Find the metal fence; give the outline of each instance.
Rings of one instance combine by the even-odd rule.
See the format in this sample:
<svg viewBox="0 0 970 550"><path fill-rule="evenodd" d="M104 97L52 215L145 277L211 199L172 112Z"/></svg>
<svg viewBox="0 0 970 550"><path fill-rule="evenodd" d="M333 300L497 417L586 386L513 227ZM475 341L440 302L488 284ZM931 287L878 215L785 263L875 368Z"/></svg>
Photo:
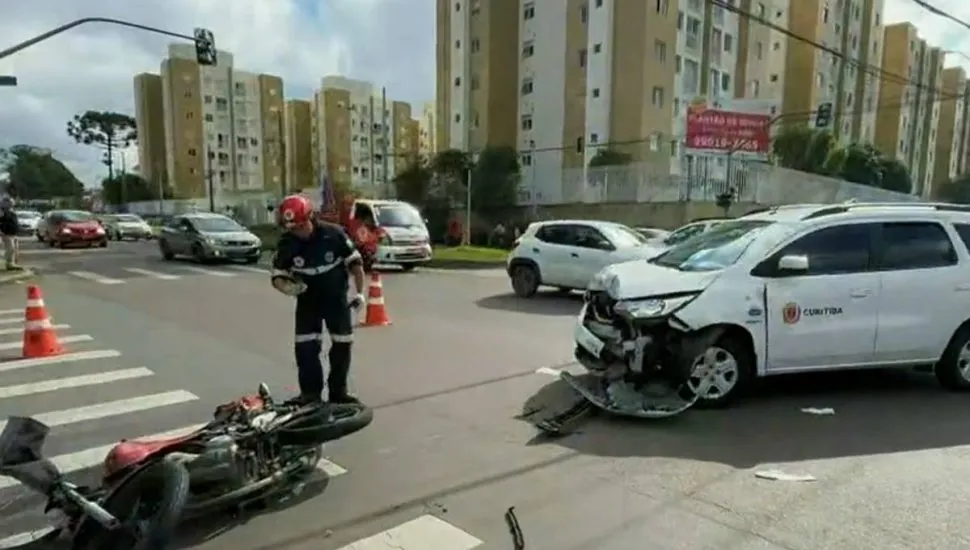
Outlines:
<svg viewBox="0 0 970 550"><path fill-rule="evenodd" d="M670 175L669 165L638 164L562 170L559 189L548 181L538 183L536 204L639 202L715 201L717 195L733 188L736 201L769 205L803 203L835 203L853 199L861 201L896 202L919 201L918 197L779 167L759 162L737 162L732 167L715 170L694 169L678 175ZM531 204L533 192L526 187L520 195L522 204Z"/></svg>

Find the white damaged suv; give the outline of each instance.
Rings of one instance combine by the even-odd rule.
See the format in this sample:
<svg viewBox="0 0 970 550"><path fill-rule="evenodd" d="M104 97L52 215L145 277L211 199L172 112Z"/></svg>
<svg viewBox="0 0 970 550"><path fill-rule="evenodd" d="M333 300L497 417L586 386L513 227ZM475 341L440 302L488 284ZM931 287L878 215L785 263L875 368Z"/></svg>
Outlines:
<svg viewBox="0 0 970 550"><path fill-rule="evenodd" d="M692 391L699 395L698 406L723 406L738 398L755 378L783 374L859 368L933 365L939 382L948 389L970 390L970 208L958 205L918 203L849 203L834 205L796 205L764 209L721 224L649 260L630 261L606 267L591 280L574 331L577 360L594 375L625 371L625 377L653 369L682 373Z"/></svg>

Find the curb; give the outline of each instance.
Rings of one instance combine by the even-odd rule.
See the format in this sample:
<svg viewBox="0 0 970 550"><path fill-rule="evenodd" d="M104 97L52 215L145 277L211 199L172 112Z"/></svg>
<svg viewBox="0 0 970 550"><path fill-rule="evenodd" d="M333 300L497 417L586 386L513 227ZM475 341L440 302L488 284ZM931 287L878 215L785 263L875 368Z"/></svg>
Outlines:
<svg viewBox="0 0 970 550"><path fill-rule="evenodd" d="M0 285L14 283L35 277L36 273L31 269L27 268L14 272L0 272Z"/></svg>
<svg viewBox="0 0 970 550"><path fill-rule="evenodd" d="M505 262L481 262L462 260L436 260L432 259L431 261L418 267L424 267L445 270L486 270L505 269L506 265Z"/></svg>

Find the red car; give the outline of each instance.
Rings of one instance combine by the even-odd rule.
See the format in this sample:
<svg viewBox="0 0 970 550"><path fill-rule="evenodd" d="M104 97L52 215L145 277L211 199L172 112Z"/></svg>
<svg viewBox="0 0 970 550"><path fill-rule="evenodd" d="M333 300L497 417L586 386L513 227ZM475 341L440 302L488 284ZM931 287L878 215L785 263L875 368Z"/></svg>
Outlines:
<svg viewBox="0 0 970 550"><path fill-rule="evenodd" d="M106 231L99 221L89 212L73 210L56 210L47 213L38 232L38 239L45 241L52 247L56 246L63 248L73 245L107 247Z"/></svg>

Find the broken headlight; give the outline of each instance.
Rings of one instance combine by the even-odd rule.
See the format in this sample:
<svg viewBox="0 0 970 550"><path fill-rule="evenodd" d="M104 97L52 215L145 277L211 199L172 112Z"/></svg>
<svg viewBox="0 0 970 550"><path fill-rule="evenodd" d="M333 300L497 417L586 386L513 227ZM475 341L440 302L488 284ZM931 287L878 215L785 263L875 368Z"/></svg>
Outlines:
<svg viewBox="0 0 970 550"><path fill-rule="evenodd" d="M633 300L627 300L618 302L614 307L614 311L619 315L628 319L648 319L668 316L694 299L700 293L694 293L686 295L679 295L671 297L658 298L648 298Z"/></svg>

